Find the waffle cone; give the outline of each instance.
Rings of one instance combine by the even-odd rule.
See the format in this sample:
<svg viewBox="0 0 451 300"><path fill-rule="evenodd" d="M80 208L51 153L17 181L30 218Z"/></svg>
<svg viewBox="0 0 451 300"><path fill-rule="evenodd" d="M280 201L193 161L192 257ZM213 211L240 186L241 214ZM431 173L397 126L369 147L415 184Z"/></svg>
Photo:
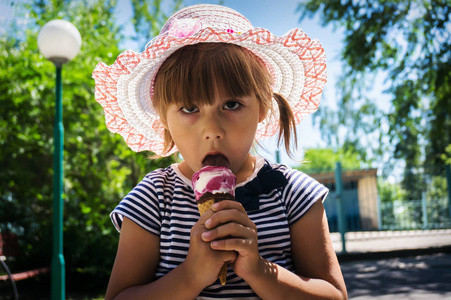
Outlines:
<svg viewBox="0 0 451 300"><path fill-rule="evenodd" d="M200 203L198 203L198 209L201 215L210 209L215 202L220 202L218 201L213 197L205 200ZM221 268L220 273L219 271L218 278L220 279L221 285L225 285L226 283L227 271L228 263L226 262Z"/></svg>

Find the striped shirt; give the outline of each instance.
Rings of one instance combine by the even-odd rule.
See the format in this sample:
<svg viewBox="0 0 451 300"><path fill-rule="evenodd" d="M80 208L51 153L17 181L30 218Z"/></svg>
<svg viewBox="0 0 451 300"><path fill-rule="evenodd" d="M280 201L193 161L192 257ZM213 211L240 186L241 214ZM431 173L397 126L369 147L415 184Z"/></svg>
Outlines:
<svg viewBox="0 0 451 300"><path fill-rule="evenodd" d="M160 278L182 263L187 256L189 245L191 228L200 218L190 179L186 178L178 169L177 163L166 168L156 170L146 175L142 181L121 201L111 214L111 219L119 232L125 216L149 232L160 237L160 259L156 274L156 279ZM301 172L279 164L273 164L271 167L282 172L289 182L285 187L260 195L260 210L247 212L250 219L257 227L259 252L263 258L291 271L295 271L291 254L291 243L289 227L301 218L315 202L319 200L324 201L329 190L312 178ZM217 281L204 289L197 299L217 299L232 298L259 299L247 283L235 274L229 265L227 276L227 283L223 286ZM257 157L256 169L253 174L246 182L251 181L265 162L262 158Z"/></svg>

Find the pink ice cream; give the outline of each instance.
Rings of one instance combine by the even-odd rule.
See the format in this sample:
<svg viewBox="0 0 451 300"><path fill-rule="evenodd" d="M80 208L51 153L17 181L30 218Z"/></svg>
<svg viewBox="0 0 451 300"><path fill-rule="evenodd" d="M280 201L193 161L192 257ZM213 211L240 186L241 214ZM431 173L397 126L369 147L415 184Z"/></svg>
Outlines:
<svg viewBox="0 0 451 300"><path fill-rule="evenodd" d="M200 201L202 196L208 194L229 194L233 197L235 194L236 178L234 174L228 168L220 166L204 166L197 172L193 175L192 179L192 183L195 194L196 200Z"/></svg>

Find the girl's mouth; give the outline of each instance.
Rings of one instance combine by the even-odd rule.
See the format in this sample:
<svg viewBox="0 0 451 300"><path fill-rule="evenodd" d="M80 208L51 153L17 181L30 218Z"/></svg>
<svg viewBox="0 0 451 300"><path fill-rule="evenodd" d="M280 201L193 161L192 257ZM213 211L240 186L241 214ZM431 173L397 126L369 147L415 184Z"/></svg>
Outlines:
<svg viewBox="0 0 451 300"><path fill-rule="evenodd" d="M222 154L214 154L212 155L207 155L202 162L202 166L208 166L206 165L215 166L219 166L223 167L230 168L230 164L227 158Z"/></svg>

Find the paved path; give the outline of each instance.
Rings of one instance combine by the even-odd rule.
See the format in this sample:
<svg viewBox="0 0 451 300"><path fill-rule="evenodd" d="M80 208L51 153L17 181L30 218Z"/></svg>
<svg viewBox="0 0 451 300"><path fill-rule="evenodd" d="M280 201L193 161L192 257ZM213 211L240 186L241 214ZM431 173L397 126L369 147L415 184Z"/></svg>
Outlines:
<svg viewBox="0 0 451 300"><path fill-rule="evenodd" d="M357 232L352 232L346 233L346 250L350 253L361 253L382 252L415 249L422 249L438 247L451 246L451 229L444 229L442 230L425 230L403 231ZM341 238L339 233L332 233L331 237L335 251L338 253L342 252Z"/></svg>
<svg viewBox="0 0 451 300"><path fill-rule="evenodd" d="M384 232L369 232L347 233L346 253L342 252L340 235L336 233L331 233L331 238L340 260L340 264L346 283L350 299L407 299L411 300L428 299L451 299L451 229L443 230Z"/></svg>
<svg viewBox="0 0 451 300"><path fill-rule="evenodd" d="M341 264L342 271L345 279L350 299L409 299L413 300L422 299L451 299L451 254L438 253L430 255L422 255L413 257L378 260L348 261Z"/></svg>

